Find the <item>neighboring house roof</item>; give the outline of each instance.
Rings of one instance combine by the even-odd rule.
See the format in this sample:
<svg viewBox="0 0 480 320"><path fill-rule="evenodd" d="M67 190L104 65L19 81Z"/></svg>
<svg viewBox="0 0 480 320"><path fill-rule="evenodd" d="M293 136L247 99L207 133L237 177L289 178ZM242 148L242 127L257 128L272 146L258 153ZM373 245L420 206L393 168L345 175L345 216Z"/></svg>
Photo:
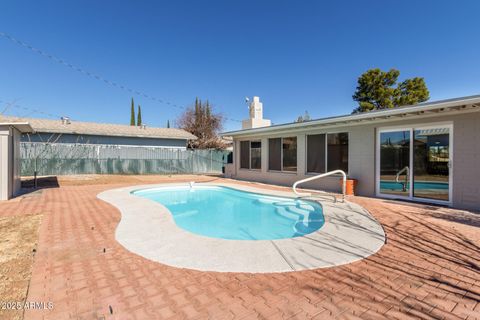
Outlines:
<svg viewBox="0 0 480 320"><path fill-rule="evenodd" d="M416 104L417 105L406 106L383 110L379 110L340 116L330 117L294 123L289 123L249 129L227 132L222 133L222 136L246 136L254 134L265 134L273 132L298 129L304 129L310 127L318 127L357 124L362 124L372 122L390 121L407 117L415 117L432 115L447 111L456 111L460 110L467 111L474 109L480 111L480 95L473 96L463 97L445 100Z"/></svg>
<svg viewBox="0 0 480 320"><path fill-rule="evenodd" d="M24 118L0 115L0 122L19 123L29 123L36 133L58 133L69 134L90 135L113 136L149 138L177 139L186 140L194 140L198 138L187 131L181 129L171 128L158 128L145 126L144 127L124 125L74 121L74 120L67 121L33 118Z"/></svg>

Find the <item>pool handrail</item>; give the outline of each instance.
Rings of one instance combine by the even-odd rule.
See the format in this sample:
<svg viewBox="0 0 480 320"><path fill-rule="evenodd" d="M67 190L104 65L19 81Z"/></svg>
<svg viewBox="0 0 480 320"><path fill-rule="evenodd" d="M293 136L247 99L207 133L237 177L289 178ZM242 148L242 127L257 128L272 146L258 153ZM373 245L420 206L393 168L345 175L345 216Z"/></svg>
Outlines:
<svg viewBox="0 0 480 320"><path fill-rule="evenodd" d="M401 169L401 170L397 172L395 180L397 183L401 183L402 185L402 191L406 191L407 189L408 182L410 174L410 171L409 166L405 166L405 167ZM405 181L404 183L399 182L399 178L402 173L404 173L405 171Z"/></svg>
<svg viewBox="0 0 480 320"><path fill-rule="evenodd" d="M406 178L407 180L410 174L409 169L410 171L409 166L405 166L405 167L401 169L401 170L397 172L395 181L398 183L399 183L399 176L404 172L405 172Z"/></svg>
<svg viewBox="0 0 480 320"><path fill-rule="evenodd" d="M332 171L310 177L295 182L292 187L293 188L293 192L298 196L310 196L313 194L309 193L299 193L296 189L299 184L325 177L335 174L340 174L343 176L342 179L342 200L343 202L345 198L346 186L346 181L347 177L346 173L342 170L334 170Z"/></svg>

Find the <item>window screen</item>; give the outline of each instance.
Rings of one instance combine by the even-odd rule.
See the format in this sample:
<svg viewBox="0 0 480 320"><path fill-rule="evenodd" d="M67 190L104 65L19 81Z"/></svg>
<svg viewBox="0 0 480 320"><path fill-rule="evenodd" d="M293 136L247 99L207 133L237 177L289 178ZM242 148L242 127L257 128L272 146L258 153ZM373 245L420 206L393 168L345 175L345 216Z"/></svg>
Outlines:
<svg viewBox="0 0 480 320"><path fill-rule="evenodd" d="M307 172L314 173L325 173L325 134L319 134L315 135L307 135Z"/></svg>
<svg viewBox="0 0 480 320"><path fill-rule="evenodd" d="M346 172L348 171L348 133L337 133L333 134L327 134L327 145L328 143L327 152L327 156L328 160L327 167L329 171L340 169Z"/></svg>
<svg viewBox="0 0 480 320"><path fill-rule="evenodd" d="M251 147L250 152L250 168L253 169L261 169L261 142L259 141L251 141L250 146Z"/></svg>
<svg viewBox="0 0 480 320"><path fill-rule="evenodd" d="M272 139L269 139L269 157L268 155L269 163L269 170L273 170L280 171L281 169L281 138L276 138Z"/></svg>
<svg viewBox="0 0 480 320"><path fill-rule="evenodd" d="M250 141L241 141L240 144L240 168L249 169L250 167Z"/></svg>
<svg viewBox="0 0 480 320"><path fill-rule="evenodd" d="M282 170L285 171L297 171L297 138L295 137L290 137L286 138L282 138L283 159L283 165Z"/></svg>

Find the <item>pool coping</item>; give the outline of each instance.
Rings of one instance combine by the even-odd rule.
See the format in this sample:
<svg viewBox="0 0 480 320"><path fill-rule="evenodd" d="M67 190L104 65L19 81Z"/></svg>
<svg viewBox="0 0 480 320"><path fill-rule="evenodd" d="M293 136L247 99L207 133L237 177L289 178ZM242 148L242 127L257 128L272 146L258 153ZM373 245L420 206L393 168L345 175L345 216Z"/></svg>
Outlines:
<svg viewBox="0 0 480 320"><path fill-rule="evenodd" d="M328 201L315 201L322 206L325 222L319 230L301 237L273 240L231 240L206 237L189 232L177 226L169 210L159 203L148 199L133 195L132 191L159 187L188 185L188 183L162 183L130 186L105 191L97 195L98 198L112 204L120 211L122 216L115 232L115 239L128 250L148 259L171 266L204 271L260 273L287 272L338 266L360 260L377 252L385 243L385 235L382 227L369 212L359 205L347 201L343 203ZM244 191L289 198L296 198L294 193L224 182L195 183L199 185L222 186Z"/></svg>

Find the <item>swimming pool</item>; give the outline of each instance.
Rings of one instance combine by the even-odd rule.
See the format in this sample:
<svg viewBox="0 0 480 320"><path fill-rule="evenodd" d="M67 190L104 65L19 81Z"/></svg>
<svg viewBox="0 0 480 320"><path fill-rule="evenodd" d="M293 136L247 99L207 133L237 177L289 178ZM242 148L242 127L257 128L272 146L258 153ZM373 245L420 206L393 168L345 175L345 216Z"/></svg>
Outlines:
<svg viewBox="0 0 480 320"><path fill-rule="evenodd" d="M449 188L449 184L444 182L422 182L418 181L420 182L414 182L414 188L417 190L427 189L430 190L448 190ZM398 183L394 181L381 181L380 184L380 188L382 189L395 190L402 190L403 185L400 182ZM407 188L409 187L410 183L407 183Z"/></svg>
<svg viewBox="0 0 480 320"><path fill-rule="evenodd" d="M134 195L150 199L164 205L171 212L177 226L196 234L214 238L238 240L268 240L298 237L314 232L324 225L324 219L322 208L318 203L302 200L258 194L220 186L174 186L133 191Z"/></svg>

